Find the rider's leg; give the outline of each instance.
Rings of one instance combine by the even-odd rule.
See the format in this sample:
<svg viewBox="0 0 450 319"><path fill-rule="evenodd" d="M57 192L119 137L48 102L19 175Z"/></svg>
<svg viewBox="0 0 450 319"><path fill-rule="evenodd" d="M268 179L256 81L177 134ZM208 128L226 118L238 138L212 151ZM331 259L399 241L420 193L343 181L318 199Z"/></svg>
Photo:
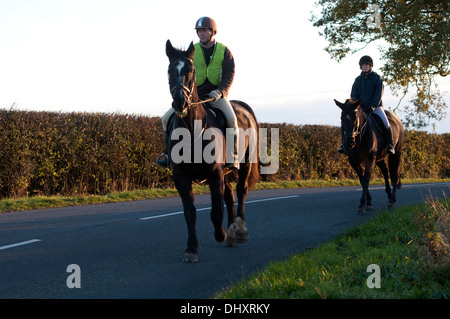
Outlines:
<svg viewBox="0 0 450 319"><path fill-rule="evenodd" d="M237 122L237 118L230 103L227 98L219 98L216 102L211 102L211 106L215 108L220 109L223 113L226 119L228 128L232 128L234 149L231 153L231 150L227 150L227 159L225 166L239 169L238 151L239 131ZM232 159L230 162L228 159L229 158L228 154L232 155ZM229 132L230 130L226 131Z"/></svg>
<svg viewBox="0 0 450 319"><path fill-rule="evenodd" d="M156 164L166 167L169 163L168 156L168 145L169 137L167 132L168 130L167 128L168 122L170 118L174 112L174 108L170 108L161 118L164 136L164 143L165 149L164 153L160 154L157 159Z"/></svg>
<svg viewBox="0 0 450 319"><path fill-rule="evenodd" d="M392 133L389 122L385 113L382 107L376 107L373 112L375 114L380 117L384 125L385 131L384 129L384 134L387 142L386 151L391 154L395 154L395 150L393 144L393 140Z"/></svg>

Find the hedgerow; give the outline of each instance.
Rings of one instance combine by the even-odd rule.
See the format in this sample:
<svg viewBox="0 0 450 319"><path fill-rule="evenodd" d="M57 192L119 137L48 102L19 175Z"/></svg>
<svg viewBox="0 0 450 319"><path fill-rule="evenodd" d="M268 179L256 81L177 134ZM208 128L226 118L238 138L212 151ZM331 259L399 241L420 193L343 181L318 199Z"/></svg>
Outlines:
<svg viewBox="0 0 450 319"><path fill-rule="evenodd" d="M157 167L155 163L156 158L164 149L160 117L111 113L75 113L26 111L11 109L0 109L0 198L17 197L36 194L49 195L105 194L118 191L173 186L170 170ZM259 123L262 128L266 128L270 138L271 129L279 129L279 169L276 174L261 176L265 180L275 181L284 180L315 179L347 179L356 178L345 157L336 152L340 142L340 128L326 125L304 125ZM421 131L406 131L402 164L402 176L410 178L445 178L450 176L450 134L434 134ZM375 176L380 173L375 169Z"/></svg>

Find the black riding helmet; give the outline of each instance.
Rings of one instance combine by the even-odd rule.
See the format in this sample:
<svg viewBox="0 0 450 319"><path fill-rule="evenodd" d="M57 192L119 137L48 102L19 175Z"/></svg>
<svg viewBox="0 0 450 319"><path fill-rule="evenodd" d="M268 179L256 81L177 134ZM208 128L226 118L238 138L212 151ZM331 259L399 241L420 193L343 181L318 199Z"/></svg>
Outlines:
<svg viewBox="0 0 450 319"><path fill-rule="evenodd" d="M362 56L359 61L359 65L361 66L363 64L369 64L372 68L373 66L373 60L370 56L366 55L364 56Z"/></svg>

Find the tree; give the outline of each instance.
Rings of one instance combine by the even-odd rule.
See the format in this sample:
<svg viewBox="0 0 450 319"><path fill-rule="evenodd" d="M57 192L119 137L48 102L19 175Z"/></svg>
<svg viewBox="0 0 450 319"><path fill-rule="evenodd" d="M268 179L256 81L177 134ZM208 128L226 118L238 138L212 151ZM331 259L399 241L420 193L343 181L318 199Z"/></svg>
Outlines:
<svg viewBox="0 0 450 319"><path fill-rule="evenodd" d="M378 1L364 0L318 0L315 5L321 8L321 16L312 15L311 23L322 30L318 33L330 43L325 49L338 62L348 54L354 54L373 42L378 41L381 58L385 63L381 68L384 80L396 96L403 95L395 109L400 107L405 114L405 125L409 127L422 128L427 126L433 121L441 121L445 116L446 104L436 82L437 76L444 77L450 73L450 23L449 19L450 5L449 0L404 0L396 1L382 0ZM410 105L401 106L402 100L411 88L415 91ZM355 43L360 45L358 49L351 48Z"/></svg>

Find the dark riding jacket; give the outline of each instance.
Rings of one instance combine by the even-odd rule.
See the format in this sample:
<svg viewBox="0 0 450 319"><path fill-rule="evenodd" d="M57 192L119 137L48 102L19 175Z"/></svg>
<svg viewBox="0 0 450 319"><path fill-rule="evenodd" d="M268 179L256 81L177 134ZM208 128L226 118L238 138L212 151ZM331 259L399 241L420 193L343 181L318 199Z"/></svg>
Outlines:
<svg viewBox="0 0 450 319"><path fill-rule="evenodd" d="M384 88L383 82L380 75L375 72L371 71L366 74L362 72L355 80L351 92L351 98L355 100L362 99L361 106L364 111L369 111L369 109L373 109L380 106L383 106L382 99Z"/></svg>
<svg viewBox="0 0 450 319"><path fill-rule="evenodd" d="M219 86L213 85L207 78L202 85L198 87L198 95L201 97L206 97L212 91L218 89L222 93L223 97L227 97L234 78L235 70L235 66L234 59L228 47L225 48L224 58L222 66L222 78ZM206 64L207 65L209 64L215 51L216 44L210 48L205 48L203 45L202 47Z"/></svg>

